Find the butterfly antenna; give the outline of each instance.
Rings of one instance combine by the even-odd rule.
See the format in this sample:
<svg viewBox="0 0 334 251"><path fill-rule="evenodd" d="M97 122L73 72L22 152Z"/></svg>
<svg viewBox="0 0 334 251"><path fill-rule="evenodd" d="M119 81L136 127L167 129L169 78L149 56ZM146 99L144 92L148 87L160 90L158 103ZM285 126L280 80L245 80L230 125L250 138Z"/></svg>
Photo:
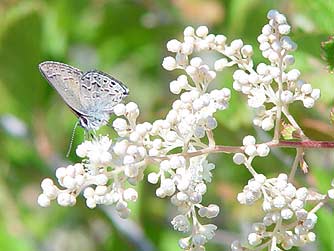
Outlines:
<svg viewBox="0 0 334 251"><path fill-rule="evenodd" d="M71 150L74 139L75 131L79 123L79 120L78 120L75 125L72 131L71 139L70 142L68 150L66 156L68 159Z"/></svg>

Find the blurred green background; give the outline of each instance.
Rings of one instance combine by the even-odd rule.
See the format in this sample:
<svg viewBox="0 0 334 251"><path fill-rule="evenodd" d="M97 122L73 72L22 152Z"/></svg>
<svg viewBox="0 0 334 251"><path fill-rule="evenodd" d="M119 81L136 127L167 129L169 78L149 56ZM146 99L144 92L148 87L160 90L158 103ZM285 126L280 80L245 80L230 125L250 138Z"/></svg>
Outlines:
<svg viewBox="0 0 334 251"><path fill-rule="evenodd" d="M0 224L0 250L30 251L34 250L57 251L159 250L164 251L179 250L176 241L184 235L173 231L170 222L176 212L169 202L155 197L155 186L143 181L139 187L139 201L133 205L131 218L126 221L119 220L109 208L88 209L80 195L77 205L72 208L63 208L54 203L47 209L38 207L36 200L40 191L39 182L46 176L54 178L54 168L77 160L73 152L68 160L65 155L76 119L57 94L40 75L37 66L41 61L50 60L65 62L83 70L100 69L123 81L130 88L130 96L126 99L139 103L141 112L140 121L152 121L166 115L175 97L169 93L169 82L175 78L177 73L164 71L161 66L162 58L167 55L165 44L169 39L182 37L183 28L188 25L207 25L213 33L226 35L229 41L240 38L256 47L256 39L265 23L267 10L274 8L287 15L289 22L292 26L292 38L297 42L296 65L303 73L303 78L322 90L322 97L313 110L306 110L299 104L293 105L292 112L310 138L321 140L334 140L334 128L329 122L329 110L333 106L334 90L333 75L327 72L325 63L321 59L320 43L334 32L334 1L316 0L277 1L263 0L182 0L164 1L142 0L63 0L45 1L0 0ZM232 163L230 155L216 154L210 157L216 165L213 181L205 198L205 203L215 203L221 206L221 214L213 221L219 228L216 238L207 246L209 250L228 250L230 242L249 231L249 223L260 220L259 207L247 208L236 203L236 195L250 177L246 171ZM218 144L239 145L246 134L255 134L259 141L267 141L271 136L251 126L252 113L247 107L245 98L233 91L230 108L217 114L219 125L214 134ZM298 172L297 185L315 187L322 192L329 188L330 180L333 176L334 159L333 150L308 151L307 158L311 170L307 178ZM316 230L318 234L317 242L309 250L334 250L334 227L333 204L321 209ZM280 172L288 172L295 151L283 149L273 151L269 158L254 161L257 171L273 176ZM213 87L219 88L232 86L231 70L220 74ZM75 134L74 147L83 140L83 131L79 128ZM256 48L256 63L263 61ZM218 55L208 55L208 59L211 64ZM102 133L112 133L110 128L103 128Z"/></svg>

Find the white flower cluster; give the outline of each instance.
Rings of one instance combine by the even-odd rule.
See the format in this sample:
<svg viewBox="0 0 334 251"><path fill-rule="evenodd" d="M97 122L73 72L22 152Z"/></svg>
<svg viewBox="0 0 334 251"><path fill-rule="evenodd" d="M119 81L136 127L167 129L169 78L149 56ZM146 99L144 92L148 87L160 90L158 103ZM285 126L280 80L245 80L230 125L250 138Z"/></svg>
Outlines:
<svg viewBox="0 0 334 251"><path fill-rule="evenodd" d="M244 153L236 153L233 157L234 164L235 163L239 165L242 164L249 164L252 162L253 158L257 156L264 157L268 155L270 151L270 149L267 144L262 144L256 145L256 140L254 136L249 135L245 137L244 136L243 143L244 149Z"/></svg>
<svg viewBox="0 0 334 251"><path fill-rule="evenodd" d="M248 182L248 184L244 187L243 192L239 193L237 199L242 204L251 205L263 197L262 209L266 212L261 223L255 223L253 226L253 232L248 235L248 244L243 246L238 240L232 244L232 250L237 251L258 249L261 244L261 250L270 247L270 250L288 250L295 246L299 247L315 240L316 235L312 231L317 221L317 217L314 210L307 211L306 206L308 201L319 202L325 199L326 195L316 193L304 187L296 188L293 184L288 182L288 178L286 174L279 174L277 178L267 179L263 174L258 174ZM247 249L245 247L252 246Z"/></svg>
<svg viewBox="0 0 334 251"><path fill-rule="evenodd" d="M288 112L287 106L297 100L301 100L306 108L311 108L320 95L320 91L301 79L298 69L286 70L295 60L289 53L296 49L295 43L286 35L291 31L285 17L276 11L270 11L268 15L269 23L263 27L262 33L258 38L263 56L270 61L270 65L260 63L254 71L252 58L253 50L250 45L244 45L243 40L237 39L228 44L224 35L210 34L207 26L201 26L196 29L188 26L184 31L183 41L172 39L167 44L167 50L175 55L164 58L162 65L166 70L180 69L183 73L169 84L171 92L179 96L164 119L156 120L152 123L138 123L139 111L137 104L133 102L116 105L113 110L117 117L112 124L117 134L116 138L112 140L107 136L99 136L90 141L86 141L77 147L76 154L83 159L81 163L58 168L56 174L60 188L55 185L51 179L44 179L41 184L43 192L38 198L38 203L44 207L49 206L51 201L56 200L60 206L73 206L79 193L83 193L88 207L93 208L100 204L113 205L121 217L126 218L131 213L127 203L136 201L138 196L134 186L144 178L144 171L149 163L156 164L157 170L148 174L147 178L150 183L157 184L156 195L161 198L169 197L172 204L178 208L178 214L171 222L175 230L188 234L188 236L179 240L179 246L183 249L191 251L205 250L204 246L206 242L213 238L216 226L212 224L201 224L198 217L213 218L219 214L219 207L213 204L203 205L202 200L207 190L207 183L211 182L212 174L215 165L207 161L207 154L216 147L213 131L218 125L214 115L218 111L227 109L231 95L230 90L226 88L209 90L209 85L216 77L216 73L234 65L239 66L233 75L233 88L248 96L248 105L257 111L253 122L265 130L271 130L280 120L282 112L291 123L298 126ZM265 214L263 222L254 225L254 230L248 237L248 248L238 242L232 243L232 250L250 250L254 248L268 247L272 250L288 249L294 246L300 246L315 240L315 234L311 232L316 222L316 216L313 211L306 211L305 206L308 200L320 201L325 198L334 198L334 189L329 189L327 197L319 194L315 196L310 190L303 188L296 189L288 180L286 175L282 174L276 178L268 179L263 175L256 173L251 164L256 156L265 157L270 153L269 144L256 144L255 138L250 135L244 138L241 152L234 154L233 161L237 164L243 164L254 177L238 196L238 201L242 204L250 205L260 198L264 198L263 207ZM215 61L211 69L198 54L206 51L217 51L222 57ZM277 141L279 135L276 129L274 137Z"/></svg>
<svg viewBox="0 0 334 251"><path fill-rule="evenodd" d="M125 172L126 166L121 165L110 171L109 168L114 164L112 154L116 154L111 149L112 143L107 136L103 136L93 141L86 141L77 147L77 153L79 157L87 158L83 162L65 167L61 167L56 170L56 175L58 182L64 189L58 188L51 179L47 178L42 181L41 185L43 192L38 199L39 205L46 207L50 205L51 200L57 199L57 203L62 206L73 206L76 202L76 198L82 190L86 199L86 203L89 208L95 208L97 204L104 204L109 205L114 204L121 217L125 218L129 215L130 211L127 206L128 201L136 201L138 196L136 191L132 188L126 188L125 184L126 178L117 179L117 175L121 172ZM112 184L108 185L109 180L112 180Z"/></svg>
<svg viewBox="0 0 334 251"><path fill-rule="evenodd" d="M234 80L233 87L235 90L239 91L248 96L248 105L253 108L256 108L256 116L253 122L256 125L267 131L273 129L278 107L285 107L295 101L300 100L306 108L311 108L320 96L320 90L311 88L313 87L300 78L301 74L299 70L295 69L288 70L288 67L294 63L294 57L289 53L295 50L298 46L287 36L290 31L290 27L287 23L285 16L274 10L268 12L269 23L264 26L261 34L258 38L263 57L270 61L270 65L263 63L258 64L255 71L250 60L248 64L243 64L243 69L236 70L233 75ZM270 103L274 105L269 108L264 105Z"/></svg>

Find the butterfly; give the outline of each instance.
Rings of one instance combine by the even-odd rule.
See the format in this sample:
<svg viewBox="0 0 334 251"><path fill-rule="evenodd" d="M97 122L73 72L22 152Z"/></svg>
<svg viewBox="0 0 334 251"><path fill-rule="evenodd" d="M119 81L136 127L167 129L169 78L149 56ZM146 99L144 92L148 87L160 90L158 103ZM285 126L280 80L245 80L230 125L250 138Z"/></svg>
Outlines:
<svg viewBox="0 0 334 251"><path fill-rule="evenodd" d="M95 70L84 72L74 67L63 63L50 61L46 61L39 64L39 70L44 77L49 83L60 95L65 102L79 119L79 124L88 131L100 129L99 128L103 125L107 124L114 107L122 101L129 93L128 88L120 81L103 72Z"/></svg>

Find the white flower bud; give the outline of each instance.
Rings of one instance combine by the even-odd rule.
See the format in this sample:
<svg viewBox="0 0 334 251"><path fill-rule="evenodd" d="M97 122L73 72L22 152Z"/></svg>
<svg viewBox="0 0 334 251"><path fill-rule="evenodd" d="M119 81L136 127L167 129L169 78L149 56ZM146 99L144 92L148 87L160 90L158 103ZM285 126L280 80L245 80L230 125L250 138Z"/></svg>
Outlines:
<svg viewBox="0 0 334 251"><path fill-rule="evenodd" d="M230 46L233 50L238 51L243 47L243 41L240 39L235 39L237 40L233 40L230 45Z"/></svg>
<svg viewBox="0 0 334 251"><path fill-rule="evenodd" d="M190 64L194 67L198 67L201 66L202 62L202 59L199 57L195 57L190 60Z"/></svg>
<svg viewBox="0 0 334 251"><path fill-rule="evenodd" d="M86 202L87 207L92 209L96 207L96 202L94 198L88 198L87 197Z"/></svg>
<svg viewBox="0 0 334 251"><path fill-rule="evenodd" d="M278 26L278 30L280 34L285 35L289 34L291 29L290 25L286 24L283 24Z"/></svg>
<svg viewBox="0 0 334 251"><path fill-rule="evenodd" d="M165 190L160 187L160 189L159 187L156 191L156 196L162 198L166 197L167 196Z"/></svg>
<svg viewBox="0 0 334 251"><path fill-rule="evenodd" d="M248 241L250 245L255 246L261 243L262 241L261 236L255 233L250 233L248 236Z"/></svg>
<svg viewBox="0 0 334 251"><path fill-rule="evenodd" d="M120 103L121 104L117 104L113 109L114 112L116 116L121 116L125 114L126 110L126 108L124 104Z"/></svg>
<svg viewBox="0 0 334 251"><path fill-rule="evenodd" d="M75 204L76 202L76 198L72 195L68 193L64 192L63 192L59 194L57 198L57 203L61 206L71 206Z"/></svg>
<svg viewBox="0 0 334 251"><path fill-rule="evenodd" d="M116 118L113 122L113 124L112 124L116 131L125 131L127 128L127 123L125 119L120 118Z"/></svg>
<svg viewBox="0 0 334 251"><path fill-rule="evenodd" d="M289 81L294 81L298 80L301 74L299 70L295 69L290 70L287 74L287 77Z"/></svg>
<svg viewBox="0 0 334 251"><path fill-rule="evenodd" d="M129 136L130 141L134 142L138 142L140 138L141 137L139 133L135 131L133 131Z"/></svg>
<svg viewBox="0 0 334 251"><path fill-rule="evenodd" d="M187 66L186 69L187 74L191 76L195 75L197 71L197 69L195 67L191 66Z"/></svg>
<svg viewBox="0 0 334 251"><path fill-rule="evenodd" d="M176 67L176 62L175 58L174 58L170 56L167 57L166 56L163 60L163 63L162 64L163 68L169 71L171 71L175 69Z"/></svg>
<svg viewBox="0 0 334 251"><path fill-rule="evenodd" d="M84 142L79 145L78 146L76 150L76 152L77 156L82 157L80 158L86 157L88 152L92 145L93 144L89 141L86 141Z"/></svg>
<svg viewBox="0 0 334 251"><path fill-rule="evenodd" d="M295 211L302 209L304 205L303 201L296 199L294 199L290 204L290 208Z"/></svg>
<svg viewBox="0 0 334 251"><path fill-rule="evenodd" d="M328 196L330 199L334 199L334 189L330 189L329 191L328 189L328 193L327 191Z"/></svg>
<svg viewBox="0 0 334 251"><path fill-rule="evenodd" d="M41 188L44 190L49 189L49 187L55 186L54 185L53 181L49 178L46 178L42 180L41 184ZM62 170L66 169L64 168L60 169ZM60 168L57 169L57 170L58 171ZM64 177L66 175L65 173ZM58 176L57 177L58 179Z"/></svg>
<svg viewBox="0 0 334 251"><path fill-rule="evenodd" d="M118 213L120 217L120 218L125 219L129 217L131 212L132 211L128 208L126 208L120 211L118 211Z"/></svg>
<svg viewBox="0 0 334 251"><path fill-rule="evenodd" d="M287 23L286 18L283 14L277 13L275 16L275 20L277 23L283 25L281 24L285 24Z"/></svg>
<svg viewBox="0 0 334 251"><path fill-rule="evenodd" d="M149 183L153 184L157 184L157 183L159 179L159 175L157 173L151 172L153 173L149 173L149 175L147 177Z"/></svg>
<svg viewBox="0 0 334 251"><path fill-rule="evenodd" d="M294 56L290 55L286 55L283 59L283 62L287 65L291 65L295 63L295 59Z"/></svg>
<svg viewBox="0 0 334 251"><path fill-rule="evenodd" d="M181 42L175 39L173 39L167 42L167 50L171 52L174 52L175 53L179 51L181 47Z"/></svg>
<svg viewBox="0 0 334 251"><path fill-rule="evenodd" d="M251 45L245 45L241 48L241 52L244 57L250 57L252 56L254 52L253 53L253 49Z"/></svg>
<svg viewBox="0 0 334 251"><path fill-rule="evenodd" d="M208 35L208 31L209 32L207 27L205 26L199 26L196 30L196 34L197 36L202 38Z"/></svg>
<svg viewBox="0 0 334 251"><path fill-rule="evenodd" d="M261 34L257 37L257 41L261 44L265 42L268 42L268 36L264 35L265 34Z"/></svg>
<svg viewBox="0 0 334 251"><path fill-rule="evenodd" d="M280 53L281 49L281 45L278 40L274 40L271 44L271 46L272 50L276 53Z"/></svg>
<svg viewBox="0 0 334 251"><path fill-rule="evenodd" d="M102 196L106 194L108 190L108 187L104 185L100 185L96 187L95 190L95 194L99 196Z"/></svg>
<svg viewBox="0 0 334 251"><path fill-rule="evenodd" d="M189 26L187 26L184 31L184 36L193 36L195 33L195 31L193 27Z"/></svg>
<svg viewBox="0 0 334 251"><path fill-rule="evenodd" d="M121 140L123 141L116 142L114 146L113 147L113 151L118 155L122 155L126 154L127 148L129 144L127 140Z"/></svg>
<svg viewBox="0 0 334 251"><path fill-rule="evenodd" d="M279 54L274 51L270 51L270 53L269 53L267 58L272 62L277 62L277 61L279 58Z"/></svg>
<svg viewBox="0 0 334 251"><path fill-rule="evenodd" d="M179 94L182 90L182 88L177 80L173 80L175 81L170 82L170 91L174 94Z"/></svg>
<svg viewBox="0 0 334 251"><path fill-rule="evenodd" d="M184 42L182 45L181 49L181 53L184 55L188 55L192 54L193 50L194 50L194 46L193 42Z"/></svg>
<svg viewBox="0 0 334 251"><path fill-rule="evenodd" d="M264 184L266 180L266 179L265 175L261 174L257 174L257 176L256 174L254 178L255 180L255 181L259 182L257 183Z"/></svg>
<svg viewBox="0 0 334 251"><path fill-rule="evenodd" d="M198 211L199 216L202 217L207 217L208 213L208 208L206 207L201 207Z"/></svg>
<svg viewBox="0 0 334 251"><path fill-rule="evenodd" d="M303 104L305 108L312 108L314 106L315 102L313 98L307 97L303 99Z"/></svg>
<svg viewBox="0 0 334 251"><path fill-rule="evenodd" d="M256 141L255 137L251 135L247 135L249 136L245 136L243 139L243 144L244 146L251 145L255 145Z"/></svg>
<svg viewBox="0 0 334 251"><path fill-rule="evenodd" d="M262 34L266 35L267 36L268 36L273 33L272 27L268 24L267 24L263 26L262 30Z"/></svg>
<svg viewBox="0 0 334 251"><path fill-rule="evenodd" d="M123 160L123 164L126 165L128 165L134 163L135 161L134 157L131 155L126 155Z"/></svg>
<svg viewBox="0 0 334 251"><path fill-rule="evenodd" d="M190 243L189 239L190 241L189 237L185 237L187 238L181 238L178 242L178 244L182 250L183 248L184 250L189 248L190 247Z"/></svg>
<svg viewBox="0 0 334 251"><path fill-rule="evenodd" d="M242 193L238 193L237 198L238 202L241 204L247 204L246 197L245 193L243 191Z"/></svg>
<svg viewBox="0 0 334 251"><path fill-rule="evenodd" d="M255 156L257 152L256 146L254 145L247 145L245 148L244 152L248 155L251 156Z"/></svg>
<svg viewBox="0 0 334 251"><path fill-rule="evenodd" d="M265 118L262 122L261 126L263 130L267 131L271 130L274 126L274 122L272 118L268 117L269 118Z"/></svg>
<svg viewBox="0 0 334 251"><path fill-rule="evenodd" d="M167 172L165 171L169 171L171 167L170 162L169 160L163 160L160 164L160 166L161 170Z"/></svg>
<svg viewBox="0 0 334 251"><path fill-rule="evenodd" d="M141 136L145 136L146 132L147 134L147 129L146 125L142 124L137 124L135 128L135 131ZM133 144L131 147L135 147Z"/></svg>
<svg viewBox="0 0 334 251"><path fill-rule="evenodd" d="M246 156L244 154L240 153L236 153L233 157L233 162L238 165L245 163L246 159Z"/></svg>
<svg viewBox="0 0 334 251"><path fill-rule="evenodd" d="M315 100L318 100L320 97L320 89L313 89L311 93L311 97Z"/></svg>
<svg viewBox="0 0 334 251"><path fill-rule="evenodd" d="M275 19L276 15L277 15L280 13L276 10L269 10L267 14L267 18L270 19Z"/></svg>
<svg viewBox="0 0 334 251"><path fill-rule="evenodd" d="M266 64L262 63L258 64L256 69L257 73L261 75L265 75L268 71L268 66Z"/></svg>
<svg viewBox="0 0 334 251"><path fill-rule="evenodd" d="M281 39L282 48L288 51L292 51L296 50L297 46L291 39L291 38L287 36L283 36Z"/></svg>
<svg viewBox="0 0 334 251"><path fill-rule="evenodd" d="M161 187L164 191L164 193L168 196L170 196L174 194L176 189L175 186L174 181L172 179L168 178L167 178L163 180L161 180Z"/></svg>
<svg viewBox="0 0 334 251"><path fill-rule="evenodd" d="M218 206L214 204L211 204L207 207L208 211L207 216L205 217L209 218L213 218L216 217L219 213L220 210Z"/></svg>
<svg viewBox="0 0 334 251"><path fill-rule="evenodd" d="M197 126L195 129L194 136L198 138L203 138L205 135L205 131L203 127Z"/></svg>
<svg viewBox="0 0 334 251"><path fill-rule="evenodd" d="M236 52L232 47L228 46L225 47L225 51L224 51L226 56L229 57L229 56L233 56Z"/></svg>
<svg viewBox="0 0 334 251"><path fill-rule="evenodd" d="M217 122L215 118L210 116L209 118L208 116L206 123L206 127L211 130L216 128L217 126Z"/></svg>
<svg viewBox="0 0 334 251"><path fill-rule="evenodd" d="M278 196L274 198L273 202L273 206L276 208L283 208L286 204L285 198L282 196Z"/></svg>
<svg viewBox="0 0 334 251"><path fill-rule="evenodd" d="M310 242L314 242L316 239L316 234L314 232L311 232L307 233L307 240Z"/></svg>
<svg viewBox="0 0 334 251"><path fill-rule="evenodd" d="M137 200L138 196L138 194L136 190L132 188L130 188L126 189L123 193L123 196L126 201L130 201L135 202Z"/></svg>
<svg viewBox="0 0 334 251"><path fill-rule="evenodd" d="M257 153L260 157L264 157L268 155L270 151L270 147L269 149L268 145L264 144L259 144L261 145L258 145L257 149Z"/></svg>
<svg viewBox="0 0 334 251"><path fill-rule="evenodd" d="M248 187L251 192L258 193L260 190L262 186L262 184L258 182L257 181L252 179L252 181L251 179L248 183Z"/></svg>
<svg viewBox="0 0 334 251"><path fill-rule="evenodd" d="M83 193L83 195L86 199L94 197L95 193L95 191L92 187L89 187L85 188L85 189Z"/></svg>
<svg viewBox="0 0 334 251"><path fill-rule="evenodd" d="M40 194L38 197L37 202L41 207L46 207L50 206L50 201L49 197L44 194Z"/></svg>
<svg viewBox="0 0 334 251"><path fill-rule="evenodd" d="M219 35L215 36L215 41L217 45L221 45L221 46L225 45L226 39L227 38L223 35Z"/></svg>
<svg viewBox="0 0 334 251"><path fill-rule="evenodd" d="M204 235L200 234L194 234L192 239L193 243L195 246L199 246L199 247L204 245L206 241L206 237ZM201 251L203 250L204 251L203 249L201 250L200 248Z"/></svg>
<svg viewBox="0 0 334 251"><path fill-rule="evenodd" d="M69 176L65 176L63 180L63 186L69 189L73 189L77 186L76 185L75 179Z"/></svg>
<svg viewBox="0 0 334 251"><path fill-rule="evenodd" d="M305 200L308 194L308 189L304 187L300 187L302 188L297 189L296 194L296 198L300 200Z"/></svg>
<svg viewBox="0 0 334 251"><path fill-rule="evenodd" d="M283 208L281 211L281 215L283 219L288 220L292 218L293 216L293 211L288 208Z"/></svg>
<svg viewBox="0 0 334 251"><path fill-rule="evenodd" d="M196 185L195 190L197 192L202 193L200 194L205 194L207 190L207 188L205 184L203 183L199 183L201 184Z"/></svg>
<svg viewBox="0 0 334 251"><path fill-rule="evenodd" d="M282 102L286 104L288 104L292 102L293 102L294 99L293 94L291 91L286 90L281 93L281 97L280 97Z"/></svg>

